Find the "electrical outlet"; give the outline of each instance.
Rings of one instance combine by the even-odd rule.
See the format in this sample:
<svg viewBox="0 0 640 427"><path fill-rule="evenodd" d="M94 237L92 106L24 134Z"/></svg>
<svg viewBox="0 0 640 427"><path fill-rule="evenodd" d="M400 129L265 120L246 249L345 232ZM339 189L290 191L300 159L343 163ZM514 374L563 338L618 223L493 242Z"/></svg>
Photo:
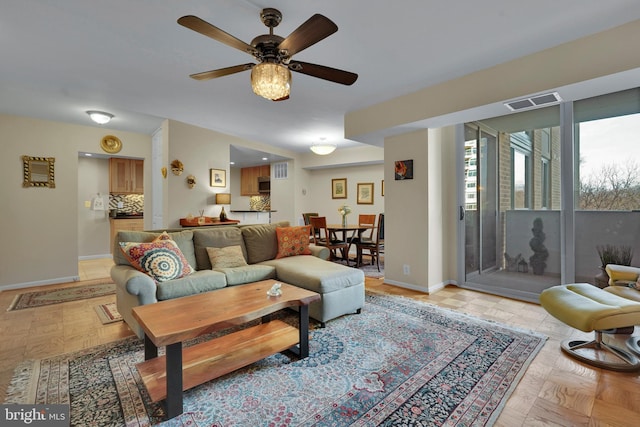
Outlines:
<svg viewBox="0 0 640 427"><path fill-rule="evenodd" d="M403 266L403 274L406 275L410 275L410 266L406 264L404 265Z"/></svg>
<svg viewBox="0 0 640 427"><path fill-rule="evenodd" d="M91 201L85 201L84 204L85 208L90 208L91 206Z"/></svg>
<svg viewBox="0 0 640 427"><path fill-rule="evenodd" d="M117 202L117 208L120 209L124 207L124 202L119 201L121 202Z"/></svg>

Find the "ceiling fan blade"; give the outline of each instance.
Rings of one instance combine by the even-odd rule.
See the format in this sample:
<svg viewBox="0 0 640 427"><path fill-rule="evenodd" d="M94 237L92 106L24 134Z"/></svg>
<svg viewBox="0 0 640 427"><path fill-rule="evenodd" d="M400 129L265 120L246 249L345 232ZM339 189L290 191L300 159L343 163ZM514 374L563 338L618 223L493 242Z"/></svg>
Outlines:
<svg viewBox="0 0 640 427"><path fill-rule="evenodd" d="M292 56L297 53L309 47L336 32L338 28L336 24L328 18L319 14L315 14L295 30L284 40L277 46L281 50L286 50L288 56Z"/></svg>
<svg viewBox="0 0 640 427"><path fill-rule="evenodd" d="M239 65L209 71L193 74L189 76L192 78L198 80L207 80L224 76L248 70L249 70L256 64L250 63Z"/></svg>
<svg viewBox="0 0 640 427"><path fill-rule="evenodd" d="M330 81L346 85L352 85L357 80L358 76L357 74L325 66L314 64L298 61L291 61L288 65L290 70L297 72Z"/></svg>
<svg viewBox="0 0 640 427"><path fill-rule="evenodd" d="M247 53L253 54L255 48L207 22L193 15L189 15L181 17L176 21L183 26L220 42Z"/></svg>

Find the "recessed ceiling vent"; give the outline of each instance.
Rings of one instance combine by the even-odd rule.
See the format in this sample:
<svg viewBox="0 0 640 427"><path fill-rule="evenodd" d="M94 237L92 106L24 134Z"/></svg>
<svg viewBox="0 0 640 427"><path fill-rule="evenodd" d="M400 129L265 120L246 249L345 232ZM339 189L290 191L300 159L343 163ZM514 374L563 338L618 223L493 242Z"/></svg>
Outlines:
<svg viewBox="0 0 640 427"><path fill-rule="evenodd" d="M551 93L541 94L526 98L505 102L504 105L512 111L520 111L542 107L557 104L563 101L560 96L556 91Z"/></svg>

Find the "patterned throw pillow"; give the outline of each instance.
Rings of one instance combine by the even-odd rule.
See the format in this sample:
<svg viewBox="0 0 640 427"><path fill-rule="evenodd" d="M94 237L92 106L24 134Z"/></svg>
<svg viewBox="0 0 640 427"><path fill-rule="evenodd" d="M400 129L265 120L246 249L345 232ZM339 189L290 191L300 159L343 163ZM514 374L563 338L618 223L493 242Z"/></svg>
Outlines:
<svg viewBox="0 0 640 427"><path fill-rule="evenodd" d="M131 242L120 242L120 247L125 256L134 267L140 271L148 275L157 282L163 282L183 277L190 274L194 271L177 245L165 232L152 241L147 243Z"/></svg>
<svg viewBox="0 0 640 427"><path fill-rule="evenodd" d="M310 226L294 226L292 227L277 227L276 232L278 247L276 258L281 258L298 255L312 255L311 251L309 247Z"/></svg>
<svg viewBox="0 0 640 427"><path fill-rule="evenodd" d="M241 246L237 245L238 246L231 246L220 248L210 247L206 247L207 252L213 269L218 268L230 268L246 266L248 265L244 257Z"/></svg>

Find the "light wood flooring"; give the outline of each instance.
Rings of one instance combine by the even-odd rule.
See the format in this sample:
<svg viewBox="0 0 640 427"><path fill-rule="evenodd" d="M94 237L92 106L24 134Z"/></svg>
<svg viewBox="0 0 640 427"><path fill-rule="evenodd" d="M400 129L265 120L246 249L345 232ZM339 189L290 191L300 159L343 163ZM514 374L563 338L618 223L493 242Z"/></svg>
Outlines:
<svg viewBox="0 0 640 427"><path fill-rule="evenodd" d="M507 427L524 426L640 426L640 373L621 373L589 367L569 358L560 351L559 342L565 338L591 336L570 328L550 316L538 305L504 298L450 286L432 295L425 294L384 284L384 279L366 279L366 287L371 291L404 296L502 323L536 331L550 337L518 385L495 425ZM101 325L93 306L115 300L112 295L92 299L8 312L1 310L0 333L3 341L0 350L0 401L4 401L6 388L13 374L14 367L22 360L41 358L74 351L117 340L133 334L123 322ZM111 259L80 261L80 280L108 277ZM0 292L0 307L8 307L15 295L26 291L22 289ZM58 288L64 285L50 285L42 288ZM72 283L64 286L74 286L78 283Z"/></svg>

